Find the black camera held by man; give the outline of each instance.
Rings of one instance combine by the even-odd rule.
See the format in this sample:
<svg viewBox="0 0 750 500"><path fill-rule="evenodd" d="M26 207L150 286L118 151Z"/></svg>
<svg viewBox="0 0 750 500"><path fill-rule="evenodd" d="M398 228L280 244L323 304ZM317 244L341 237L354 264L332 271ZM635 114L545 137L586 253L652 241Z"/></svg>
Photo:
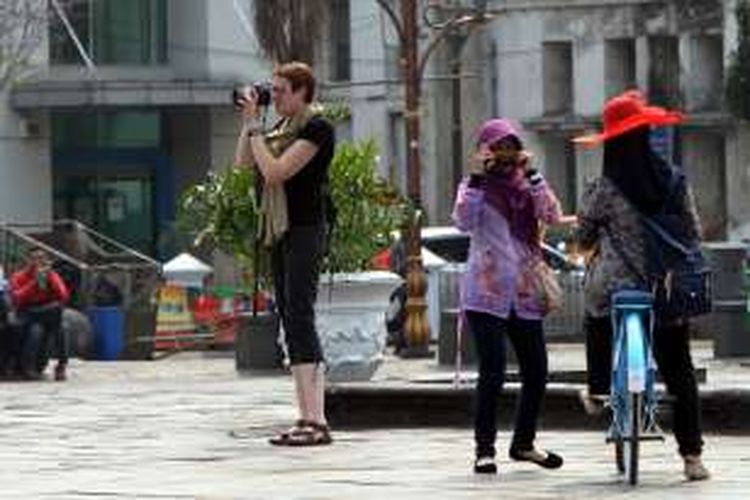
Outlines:
<svg viewBox="0 0 750 500"><path fill-rule="evenodd" d="M239 109L243 107L244 103L248 96L251 88L253 89L257 97L257 105L261 107L265 107L269 105L271 101L271 85L267 82L259 81L261 82L255 82L248 86L245 86L233 89L232 94L232 101L237 108Z"/></svg>

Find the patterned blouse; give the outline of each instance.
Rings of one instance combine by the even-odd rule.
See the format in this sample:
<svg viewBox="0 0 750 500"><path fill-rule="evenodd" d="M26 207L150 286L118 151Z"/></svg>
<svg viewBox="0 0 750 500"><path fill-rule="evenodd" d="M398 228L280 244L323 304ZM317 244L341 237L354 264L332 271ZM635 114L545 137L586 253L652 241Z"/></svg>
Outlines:
<svg viewBox="0 0 750 500"><path fill-rule="evenodd" d="M628 201L611 180L605 177L599 177L589 184L582 198L578 219L577 241L581 250L592 253L588 262L584 288L587 314L594 317L601 317L609 315L609 297L612 292L622 288L638 286L638 276L646 276L646 248L643 225L639 219L639 214L633 205ZM691 190L688 188L675 194L681 199L678 205L693 221L692 225L696 237L701 234L697 214Z"/></svg>
<svg viewBox="0 0 750 500"><path fill-rule="evenodd" d="M488 313L506 319L513 310L520 319L540 319L544 316L543 299L540 295L539 285L532 270L542 257L540 252L512 236L506 218L492 206L484 202L484 189L468 187L468 179L464 179L459 187L452 217L457 228L470 233L471 237L467 269L461 288L461 299L462 309ZM543 223L552 224L558 222L562 214L559 201L543 179L535 185L527 185L530 191L536 216Z"/></svg>

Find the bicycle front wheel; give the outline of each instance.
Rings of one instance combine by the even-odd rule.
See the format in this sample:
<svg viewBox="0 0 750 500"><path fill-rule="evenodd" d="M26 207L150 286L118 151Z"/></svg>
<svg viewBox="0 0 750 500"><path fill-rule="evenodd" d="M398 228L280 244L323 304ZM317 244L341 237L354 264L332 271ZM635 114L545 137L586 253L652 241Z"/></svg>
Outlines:
<svg viewBox="0 0 750 500"><path fill-rule="evenodd" d="M632 393L630 397L628 408L628 428L626 434L626 439L623 440L623 462L626 476L630 485L636 485L638 481L640 441L641 419L643 404L643 393Z"/></svg>

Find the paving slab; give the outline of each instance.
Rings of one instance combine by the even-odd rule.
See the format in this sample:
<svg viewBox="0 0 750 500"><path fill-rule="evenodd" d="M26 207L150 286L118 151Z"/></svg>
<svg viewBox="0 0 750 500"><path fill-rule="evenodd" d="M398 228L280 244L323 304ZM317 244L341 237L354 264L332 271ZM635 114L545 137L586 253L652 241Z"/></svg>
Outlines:
<svg viewBox="0 0 750 500"><path fill-rule="evenodd" d="M750 487L750 436L710 432L706 437L706 461L716 476L710 481L694 485L683 481L673 439L644 445L642 484L634 489L626 486L614 471L611 449L604 444L604 432L542 429L538 442L565 455L566 465L557 472L508 461L503 451L511 439L505 426L499 436L500 475L488 478L471 474L472 432L468 426L392 428L335 428L333 446L310 449L286 449L269 446L267 437L293 420L291 377L285 374L252 373L240 376L235 372L233 358L186 353L155 361L103 362L72 361L69 382L0 382L0 499L249 499L288 498L300 499L465 498L605 498L746 498ZM381 378L398 371L414 371L393 361L394 367L382 367ZM231 431L240 431L241 439L230 436ZM708 368L708 385L713 378Z"/></svg>

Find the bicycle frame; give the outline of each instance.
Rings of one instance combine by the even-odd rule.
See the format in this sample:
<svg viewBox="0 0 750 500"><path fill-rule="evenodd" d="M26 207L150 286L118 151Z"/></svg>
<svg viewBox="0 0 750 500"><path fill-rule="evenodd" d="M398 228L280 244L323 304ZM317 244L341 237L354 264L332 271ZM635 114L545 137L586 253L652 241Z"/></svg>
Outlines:
<svg viewBox="0 0 750 500"><path fill-rule="evenodd" d="M640 290L624 290L613 293L611 302L613 333L612 376L610 402L612 410L612 422L608 442L615 442L618 447L618 469L626 473L631 484L637 483L639 440L654 438L641 436L649 432L655 424L655 416L657 404L654 388L655 376L655 365L651 348L654 319L651 294Z"/></svg>
<svg viewBox="0 0 750 500"><path fill-rule="evenodd" d="M612 367L613 372L611 389L612 395L624 395L628 393L639 393L643 392L653 395L653 388L655 373L655 367L651 347L651 335L654 320L653 315L651 293L634 290L627 290L614 293L612 299L612 320L614 333Z"/></svg>

